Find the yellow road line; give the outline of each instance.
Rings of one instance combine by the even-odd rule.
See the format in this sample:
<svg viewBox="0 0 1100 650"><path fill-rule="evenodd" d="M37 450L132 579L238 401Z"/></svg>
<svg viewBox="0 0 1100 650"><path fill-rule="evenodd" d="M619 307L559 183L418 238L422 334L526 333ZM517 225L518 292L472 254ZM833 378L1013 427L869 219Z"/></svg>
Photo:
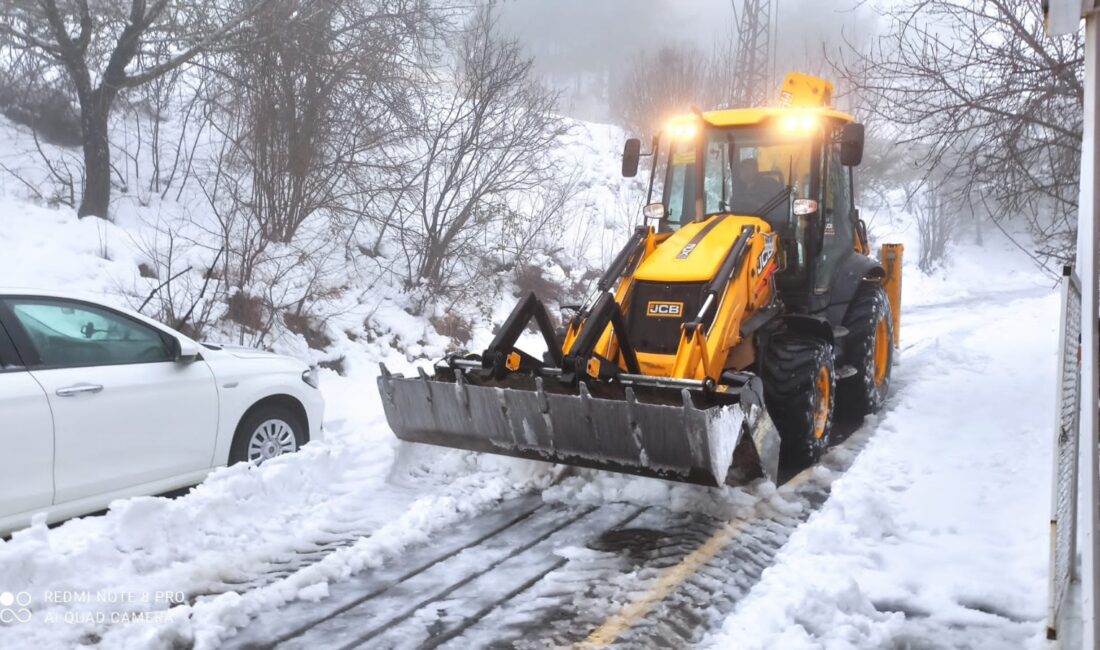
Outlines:
<svg viewBox="0 0 1100 650"><path fill-rule="evenodd" d="M813 477L816 466L812 466L803 470L779 487L782 492L791 492L795 491L805 483L811 480Z"/></svg>
<svg viewBox="0 0 1100 650"><path fill-rule="evenodd" d="M748 526L749 522L744 519L733 523L726 523L715 532L707 541L676 565L666 570L652 587L630 603L592 632L584 641L574 644L573 648L589 650L609 646L623 633L644 617L673 591L727 546L740 533Z"/></svg>
<svg viewBox="0 0 1100 650"><path fill-rule="evenodd" d="M713 533L710 538L676 565L668 568L652 586L589 634L583 641L573 644L572 650L593 650L611 645L625 632L645 616L672 592L724 549L742 532L749 526L750 520L743 519L726 523ZM789 491L793 491L813 477L813 467L804 470L783 485Z"/></svg>

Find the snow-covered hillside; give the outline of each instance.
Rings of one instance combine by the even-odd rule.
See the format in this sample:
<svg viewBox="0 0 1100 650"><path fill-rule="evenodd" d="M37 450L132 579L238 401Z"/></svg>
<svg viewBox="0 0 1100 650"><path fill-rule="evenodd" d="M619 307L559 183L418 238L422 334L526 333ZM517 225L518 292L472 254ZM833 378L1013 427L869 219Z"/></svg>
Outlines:
<svg viewBox="0 0 1100 650"><path fill-rule="evenodd" d="M884 413L868 420L841 454L858 453L844 472L818 468L808 479L830 485L831 497L802 524L708 643L715 648L874 647L1014 647L1040 644L1044 611L1048 497L1057 305L1051 283L1005 241L959 246L948 267L928 277L906 264L901 347L892 396ZM364 288L332 322L332 332L361 333L365 318L382 327L384 337L338 337L323 354L293 336L274 342L281 350L320 360L342 357L345 376L323 370L328 440L256 468L237 466L217 471L201 486L180 498L140 498L116 502L105 515L72 520L52 530L39 523L0 543L0 590L32 594L33 622L0 627L0 647L216 648L261 613L293 601L319 602L350 576L398 563L405 552L448 535L447 529L525 493L539 495L547 503L630 503L728 518L788 498L772 486L712 490L583 470L564 477L558 467L450 451L414 449L397 443L385 423L375 382L378 361L402 373L445 353L452 341L434 331L428 319L408 314L395 287ZM86 293L134 307L156 282L138 275L149 222L179 206L130 202L114 224L31 202L10 182L0 202L0 285L38 286ZM636 217L636 206L619 199L615 157L622 135L614 129L589 126L566 150L586 179L568 228L571 247L596 266L610 257ZM878 241L916 242L903 214L875 225ZM511 305L512 296L502 295L494 318L480 322L470 346L477 350ZM629 603L609 600L600 606L610 615ZM86 594L88 602L59 602L61 594Z"/></svg>

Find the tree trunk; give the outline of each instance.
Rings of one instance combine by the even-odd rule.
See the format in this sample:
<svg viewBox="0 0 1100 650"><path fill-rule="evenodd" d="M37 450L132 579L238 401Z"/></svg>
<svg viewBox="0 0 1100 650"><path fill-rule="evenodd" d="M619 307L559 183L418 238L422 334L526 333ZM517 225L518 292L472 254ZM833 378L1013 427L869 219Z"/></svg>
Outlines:
<svg viewBox="0 0 1100 650"><path fill-rule="evenodd" d="M79 217L93 216L108 219L111 194L111 175L110 152L108 134L108 120L115 93L101 87L93 92L82 104L82 126L85 179L84 189L78 213Z"/></svg>

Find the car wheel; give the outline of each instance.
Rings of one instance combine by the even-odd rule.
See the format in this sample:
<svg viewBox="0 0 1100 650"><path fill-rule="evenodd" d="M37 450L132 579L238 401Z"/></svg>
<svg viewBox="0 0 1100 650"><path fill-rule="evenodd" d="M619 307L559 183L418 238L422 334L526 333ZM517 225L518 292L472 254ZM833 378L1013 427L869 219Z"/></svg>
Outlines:
<svg viewBox="0 0 1100 650"><path fill-rule="evenodd" d="M242 419L235 434L230 453L230 464L242 462L258 465L272 458L295 452L309 440L304 425L296 414L282 406L272 405L262 407L251 412Z"/></svg>

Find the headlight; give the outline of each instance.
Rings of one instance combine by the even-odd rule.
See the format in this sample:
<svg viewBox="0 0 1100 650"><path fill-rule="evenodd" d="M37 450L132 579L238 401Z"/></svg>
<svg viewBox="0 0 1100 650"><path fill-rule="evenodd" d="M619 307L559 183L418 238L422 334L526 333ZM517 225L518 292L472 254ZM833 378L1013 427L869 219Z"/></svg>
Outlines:
<svg viewBox="0 0 1100 650"><path fill-rule="evenodd" d="M303 382L315 389L319 388L319 374L316 367L312 367L302 372L301 378Z"/></svg>
<svg viewBox="0 0 1100 650"><path fill-rule="evenodd" d="M643 209L643 214L646 219L655 220L663 219L665 216L665 206L661 203L653 203L645 206Z"/></svg>

